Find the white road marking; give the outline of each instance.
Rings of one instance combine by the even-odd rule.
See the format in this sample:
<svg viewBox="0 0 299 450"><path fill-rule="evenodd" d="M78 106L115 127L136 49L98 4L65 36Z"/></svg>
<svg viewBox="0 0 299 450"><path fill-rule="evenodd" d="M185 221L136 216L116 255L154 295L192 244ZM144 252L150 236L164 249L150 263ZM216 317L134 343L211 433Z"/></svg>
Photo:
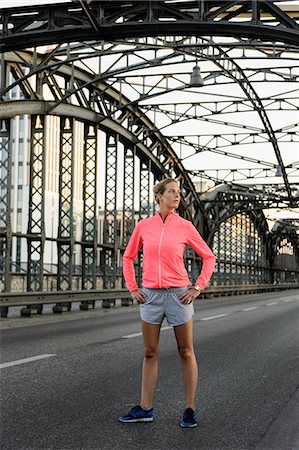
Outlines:
<svg viewBox="0 0 299 450"><path fill-rule="evenodd" d="M130 339L135 337L142 336L142 332L138 332L140 333L136 333L128 335L122 336L122 339ZM160 329L160 331L164 331L166 330L173 329L173 327L171 326L165 326Z"/></svg>
<svg viewBox="0 0 299 450"><path fill-rule="evenodd" d="M208 321L206 320L211 320L227 316L229 314L222 314L213 316L202 318L199 320Z"/></svg>
<svg viewBox="0 0 299 450"><path fill-rule="evenodd" d="M282 300L285 302L290 302L294 300L296 300L292 298L290 299Z"/></svg>
<svg viewBox="0 0 299 450"><path fill-rule="evenodd" d="M128 339L140 336L142 336L142 332L138 333L136 333L124 336L122 336L122 339Z"/></svg>
<svg viewBox="0 0 299 450"><path fill-rule="evenodd" d="M44 355L39 355L32 357L22 359L0 364L0 369L18 365L25 364L31 362L48 358L56 356L56 354L42 354Z"/></svg>
<svg viewBox="0 0 299 450"><path fill-rule="evenodd" d="M216 319L230 315L228 314L220 314L218 315L202 318L201 318L198 320L205 321ZM122 339L128 339L140 336L142 336L142 332L138 333L136 333L124 336L122 336ZM259 307L248 307L250 308L245 308L241 310L245 312L254 310L258 308ZM161 328L161 331L172 329L174 327L168 326ZM267 306L275 305L279 303L280 302L270 302L272 303L268 303ZM293 299L286 299L288 300L284 300L284 302L289 302L295 300Z"/></svg>

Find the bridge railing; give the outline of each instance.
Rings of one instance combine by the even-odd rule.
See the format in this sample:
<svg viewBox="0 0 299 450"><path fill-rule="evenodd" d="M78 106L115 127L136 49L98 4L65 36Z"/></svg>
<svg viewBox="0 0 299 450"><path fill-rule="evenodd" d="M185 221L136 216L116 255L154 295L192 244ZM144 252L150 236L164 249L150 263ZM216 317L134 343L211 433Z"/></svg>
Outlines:
<svg viewBox="0 0 299 450"><path fill-rule="evenodd" d="M133 303L130 292L125 289L102 289L98 290L90 290L38 292L26 292L0 293L1 317L8 317L9 307L22 307L21 312L21 316L29 316L42 313L43 305L50 304L55 304L53 307L53 313L59 313L71 311L72 303L80 302L80 310L90 310L95 308L95 302L101 300L103 308L109 308L116 305L116 300L121 299L121 306L129 306ZM201 298L209 298L214 297L258 293L262 292L279 291L290 289L299 289L299 283L290 283L288 284L269 284L235 285L228 285L210 286L201 294Z"/></svg>

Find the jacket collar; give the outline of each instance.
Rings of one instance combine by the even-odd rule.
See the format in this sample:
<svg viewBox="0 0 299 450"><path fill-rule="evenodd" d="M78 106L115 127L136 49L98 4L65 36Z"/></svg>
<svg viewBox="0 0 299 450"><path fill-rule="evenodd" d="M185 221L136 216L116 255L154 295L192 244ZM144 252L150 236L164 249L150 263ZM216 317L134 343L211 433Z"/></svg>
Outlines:
<svg viewBox="0 0 299 450"><path fill-rule="evenodd" d="M155 217L160 221L165 224L174 217L177 216L179 215L173 211L170 212L166 217L165 221L163 222L162 218L159 211L158 210L155 214Z"/></svg>

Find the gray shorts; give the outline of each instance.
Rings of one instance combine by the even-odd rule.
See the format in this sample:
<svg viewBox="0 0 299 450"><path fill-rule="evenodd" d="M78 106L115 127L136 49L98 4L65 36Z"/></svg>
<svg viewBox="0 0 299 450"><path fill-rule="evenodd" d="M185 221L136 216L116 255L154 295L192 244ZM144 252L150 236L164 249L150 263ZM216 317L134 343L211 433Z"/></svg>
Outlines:
<svg viewBox="0 0 299 450"><path fill-rule="evenodd" d="M178 326L186 323L194 316L194 308L193 303L189 304L183 304L180 297L190 288L186 286L184 287L179 287L156 289L142 288L146 295L146 302L140 305L140 311L141 319L146 322L152 324L161 324L165 316L170 326Z"/></svg>

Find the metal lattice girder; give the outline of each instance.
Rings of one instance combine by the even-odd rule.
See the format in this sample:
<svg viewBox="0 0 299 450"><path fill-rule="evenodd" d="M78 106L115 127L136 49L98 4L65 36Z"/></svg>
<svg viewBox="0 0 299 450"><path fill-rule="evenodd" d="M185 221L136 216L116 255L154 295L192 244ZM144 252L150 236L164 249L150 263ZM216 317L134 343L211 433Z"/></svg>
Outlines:
<svg viewBox="0 0 299 450"><path fill-rule="evenodd" d="M10 291L11 281L11 256L12 236L11 213L11 162L12 157L10 129L10 120L1 120L0 141L0 291Z"/></svg>
<svg viewBox="0 0 299 450"><path fill-rule="evenodd" d="M112 244L115 240L116 227L117 201L117 176L118 154L118 135L107 134L106 143L106 155L105 178L105 195L104 218L104 233L103 240L104 244Z"/></svg>
<svg viewBox="0 0 299 450"><path fill-rule="evenodd" d="M248 180L252 179L256 180L255 187L258 183L258 179L262 181L268 178L275 176L277 172L277 168L273 167L265 168L259 168L258 167L249 169L245 168L237 168L231 169L227 168L195 170L187 171L191 174L204 177L205 179L209 180L213 179L219 183L225 183L224 180L229 179L228 183L234 184L239 182ZM297 169L292 164L288 166L288 171L289 175L297 176ZM286 198L286 193L284 188L282 192L279 192L278 186L276 191L280 198Z"/></svg>
<svg viewBox="0 0 299 450"><path fill-rule="evenodd" d="M84 143L83 190L83 214L82 247L82 289L96 289L96 274L97 252L97 208L97 193L96 189L97 163L97 126L90 123L84 123Z"/></svg>
<svg viewBox="0 0 299 450"><path fill-rule="evenodd" d="M101 269L103 280L103 288L108 289L115 288L116 284L116 271L117 267L116 260L116 252L114 247L110 248L107 246L102 248L101 255ZM110 304L110 301L107 302Z"/></svg>
<svg viewBox="0 0 299 450"><path fill-rule="evenodd" d="M151 125L151 131L143 134L143 128L147 125L146 120L143 125L135 119L136 129L132 131L134 131L134 137L144 139L145 146L150 148L155 154L157 158L160 158L161 166L163 168L166 170L172 170L173 164L170 154L160 149L160 144L153 144L151 140L156 132L156 128ZM118 119L118 124L121 125L125 124L125 120L126 115L124 114L121 116L116 116ZM87 105L86 100L89 96L85 96L85 101L81 104ZM279 195L279 200L283 199L282 192ZM116 110L112 105L109 111L109 115L113 108ZM124 99L124 95L117 100ZM62 106L66 109L66 104ZM272 199L272 205L274 204L274 200ZM244 202L249 201L246 199L244 199ZM250 157L245 159L249 161ZM256 194L260 196L260 193L256 193ZM219 179L216 181L219 183ZM274 191L273 193L273 197L274 199ZM224 59L223 63L226 61ZM111 94L111 92L108 93ZM140 112L137 113L140 114ZM212 178L215 179L215 177Z"/></svg>
<svg viewBox="0 0 299 450"><path fill-rule="evenodd" d="M135 226L134 215L134 205L135 183L135 150L125 146L124 151L124 166L123 181L124 185L123 194L123 223L122 238L123 236L122 245L126 246Z"/></svg>
<svg viewBox="0 0 299 450"><path fill-rule="evenodd" d="M253 133L223 134L219 135L215 134L211 135L202 134L198 135L171 136L168 138L170 142L178 144L180 149L190 147L194 148L195 154L206 151L217 154L222 155L241 160L245 160L251 162L263 165L273 169L277 169L277 164L268 162L261 159L252 158L248 156L240 155L227 151L226 149L236 145L244 145L269 142L269 136L260 130L257 130ZM276 138L277 142L299 142L299 137L296 132L282 133L276 132ZM194 155L190 154L188 156L180 158L184 161ZM179 117L186 119L188 118L183 114ZM224 121L218 121L219 125L223 125ZM235 126L237 125L231 122L231 126ZM189 118L195 117L190 114ZM202 121L202 117L197 120ZM214 119L212 123L217 123Z"/></svg>
<svg viewBox="0 0 299 450"><path fill-rule="evenodd" d="M234 59L230 57L228 52L223 49L220 45L216 45L208 49L195 45L193 49L194 54L203 59L209 60L219 67L224 74L229 78L233 79L239 86L246 96L248 102L252 104L252 108L258 115L262 123L264 128L260 128L250 129L253 131L266 133L274 151L284 182L287 193L291 206L295 204L292 193L291 187L278 144L276 136L266 110L265 106L262 101L253 85L248 78L245 72L241 67ZM216 153L226 154L228 153L217 149L211 149L207 146L197 146L197 151L210 150ZM188 108L188 114L189 118L196 117L196 104ZM201 120L216 123L228 125L227 122L218 121L212 118L203 117ZM182 115L176 111L176 107L174 107L176 117L174 122L178 121L180 116L184 117L185 113ZM185 137L180 137L181 140L186 142ZM245 129L245 126L238 125L240 127ZM149 105L145 107L148 109ZM193 116L191 115L193 111ZM234 126L235 124L230 124Z"/></svg>
<svg viewBox="0 0 299 450"><path fill-rule="evenodd" d="M262 122L271 142L279 165L281 169L285 185L291 204L293 206L292 193L289 183L288 178L281 155L273 128L259 96L248 79L244 71L234 60L229 58L227 54L219 46L219 54L214 61L214 62L226 72L228 76L234 79L245 93L259 115ZM222 59L224 55L229 59Z"/></svg>
<svg viewBox="0 0 299 450"><path fill-rule="evenodd" d="M3 13L3 48L19 34L28 37L25 45L34 45L30 39L36 34L42 39L49 39L48 43L61 42L56 48L19 52L3 53L1 75L6 63L7 80L1 82L2 104L0 108L1 117L10 117L15 114L53 114L95 123L106 133L117 134L121 147L133 149L140 162L140 173L148 171L148 192L151 177L173 176L179 181L184 199L179 210L181 214L193 220L206 239L211 238L224 219L229 221L232 215L251 210L259 214L264 207L295 202L296 190L290 195L291 184L284 175L285 188L279 180L271 193L268 187L250 188L233 185L234 192L221 195L213 200L213 208L207 202L204 210L189 176L175 147L182 144L196 152L207 150L232 158L234 153L226 152L225 145L272 142L277 158L277 164L249 157L241 158L241 167L244 162L262 166L264 175L268 167L274 175L277 165L286 176L292 172L282 165L277 142L291 139L295 124L286 133L271 129L267 116L268 111L291 109L294 113L298 106L296 96L287 92L298 77L296 63L291 67L290 63L298 49L298 26L295 14L291 7L285 12L283 2L219 1L191 1L122 2L85 2L81 0L76 11L69 5L51 7L25 7ZM105 222L109 216L109 227L105 229L104 243L101 258L105 287L112 287L118 273L119 229L116 208L117 165L122 163L117 155L117 142L115 148L115 168L109 167L111 185L115 184L115 192L111 192L105 207ZM198 120L200 138L204 128L213 135L212 125L231 128L232 137L214 136L210 143L193 145L192 138L178 141L169 139L170 127L193 118ZM182 113L179 106L174 100L175 113L157 99L160 94L174 94L178 91L177 99L182 93L189 95L190 103ZM188 87L192 66L195 62L203 62L204 88L199 90ZM287 85L277 98L274 88L270 96L258 98L261 86L254 83L274 80ZM211 95L221 92L221 99L204 104L197 100L200 95ZM239 118L242 111L253 115L255 121L261 119L262 125L243 121ZM210 174L207 169L203 175L218 184L226 174ZM132 192L128 189L124 207L130 210ZM257 67L251 64L254 56L265 61ZM14 101L15 88L22 93L20 101ZM226 113L239 114L237 119L226 119ZM182 75L179 65L186 63L187 74ZM64 44L67 39L82 41L69 45ZM235 261L224 263L232 271ZM243 246L243 235L237 239L239 247ZM249 178L251 169L244 169L245 177ZM73 25L77 33L67 36ZM108 40L98 41L106 31ZM233 235L231 231L226 234L230 244ZM244 232L247 225L238 219ZM90 247L83 238L83 245L89 251ZM136 37L129 38L128 27ZM289 59L289 67L285 68L283 63ZM189 130L187 121L182 133ZM132 118L132 126L128 125L128 116ZM223 114L220 120L214 116L219 113ZM245 265L239 265L236 270L243 270ZM248 137L241 136L242 127ZM236 86L235 93L227 93ZM18 46L26 40L19 39ZM264 219L260 214L259 219L262 224ZM129 175L133 169L128 165ZM81 40L88 35L87 42ZM277 67L273 67L273 57ZM179 133L179 125L174 133ZM179 71L173 70L175 64ZM146 174L144 180L147 187Z"/></svg>
<svg viewBox="0 0 299 450"><path fill-rule="evenodd" d="M139 218L145 218L150 216L151 210L150 212L151 207L150 200L150 183L151 163L149 159L147 165L145 161L140 160L140 184L139 207Z"/></svg>
<svg viewBox="0 0 299 450"><path fill-rule="evenodd" d="M73 208L73 191L74 169L74 118L61 118L60 123L60 151L59 174L59 206L58 245L58 263L57 286L57 290L72 290L73 261L74 237Z"/></svg>
<svg viewBox="0 0 299 450"><path fill-rule="evenodd" d="M285 191L284 184L281 184L273 186L269 184L249 184L245 185L239 184L235 181L234 182L223 179L218 175L218 170L204 171L189 171L195 175L200 176L201 182L204 180L213 181L218 185L220 190L229 190L224 196L217 196L214 198L212 203L228 207L234 207L234 199L238 197L238 207L248 209L261 210L269 208L275 208L280 209L282 206L289 207L289 200ZM202 200L205 205L206 216L211 203L209 199L205 198ZM220 174L228 176L229 172L228 169L219 170ZM298 197L293 199L298 202Z"/></svg>
<svg viewBox="0 0 299 450"><path fill-rule="evenodd" d="M215 189L212 193L207 194L205 200L205 205L206 217L208 218L209 234L209 239L212 239L214 234L215 234L223 222L224 222L238 213L246 212L256 218L256 226L261 236L266 236L268 229L266 218L263 212L263 208L265 207L263 198L259 199L260 204L259 204L255 194L251 195L249 187L238 188L238 190L225 185Z"/></svg>
<svg viewBox="0 0 299 450"><path fill-rule="evenodd" d="M233 215L222 222L215 235L213 243L213 250L216 256L217 262L217 267L216 272L213 278L217 284L232 284L255 283L270 282L272 278L272 274L269 263L269 259L267 255L267 238L266 229L257 228L257 219L254 215L244 212Z"/></svg>
<svg viewBox="0 0 299 450"><path fill-rule="evenodd" d="M206 18L206 20L218 20L221 16L221 23L224 18L220 15L224 14L228 21L243 17L244 14L251 17L254 24L258 23L256 18L261 16L264 21L263 17L264 11L267 16L272 15L273 26L276 19L284 27L289 26L292 21L295 30L297 24L294 19L288 20L289 11L287 14L283 9L277 7L277 3L273 7L268 5L263 5L263 1L258 3L250 5L252 2L243 2L242 8L238 8L238 2L235 3L233 9L230 3L223 2L222 6L218 8L214 2L212 7L212 5L207 2L201 10L203 14L200 15ZM227 74L227 79L229 79L229 75L237 81L242 83L243 77L237 65L231 62L227 52L223 52L219 51L219 45L213 44L211 39L207 41L212 43L210 47L205 43L204 39L199 40L192 45L192 40L190 36L182 38L181 43L177 42L177 49L184 57L184 51L189 49L189 57L192 52L193 56L195 53L201 57L209 59L218 63L221 60L220 68L224 70L219 70L215 75L220 77L225 69ZM258 111L262 120L265 125L266 131L268 135L268 139L273 145L274 150L278 160L278 166L281 168L285 183L286 189L290 198L290 202L294 202L294 199L290 195L291 193L287 175L281 159L279 149L277 145L277 133L274 135L271 129L271 125L266 116L260 107L262 105L258 103L257 95L253 95L254 101L248 101L247 110ZM87 83L74 83L73 86L77 86L77 91L72 91L80 105L86 105L86 101L90 97L83 94L83 86L87 88ZM116 70L109 70L105 72L105 75L98 75L93 79L98 80L102 77L107 77L109 73L111 77L128 71L124 69L134 70L134 67L130 67L128 62L126 67L122 67ZM278 75L281 72L280 76L284 79L291 81L295 79L290 68L289 69L289 74L282 73L278 68L274 72L273 68L270 69L265 67L263 70L264 74L274 73ZM258 70L253 70L253 75L247 75L247 80L246 85L243 90L249 99L251 99L252 90L250 88L251 77L258 73ZM49 86L54 85L53 73L57 69L56 65L52 70L51 75L45 78ZM249 49L251 45L249 41L241 40L237 45L244 50L245 48ZM55 89L52 87L51 91L55 99L62 99L63 96L61 92L57 96L57 84L56 82ZM67 53L67 51L62 49L53 50L53 55L58 54L60 50L61 50L61 55ZM117 111L118 108L111 108L109 110L109 115L113 111ZM223 113L229 107L224 105L224 109L219 108ZM263 48L262 52L270 52L269 48ZM237 107L236 111L238 111L238 105L231 101L231 105ZM211 80L212 73L204 79L205 81L209 79ZM156 58L156 63L162 62L162 58ZM96 50L98 56L101 54L98 46ZM170 44L170 40L168 43L166 38L165 41L165 47ZM79 58L79 51L77 55L74 53L74 58ZM136 52L136 49L130 53L135 56ZM154 61L147 61L148 64L154 64ZM292 109L296 108L296 104L292 104ZM192 5L193 11L196 5ZM201 51L197 50L201 45ZM274 50L274 45L272 42L271 44ZM100 112L104 110L99 107ZM214 47L218 52L213 51ZM78 45L82 50L82 45ZM175 8L179 7L176 3ZM159 11L164 10L161 7ZM82 90L80 94L78 89ZM296 48L296 44L294 41L294 45ZM214 111L210 111L211 115ZM86 9L83 8L86 14ZM188 39L190 40L188 45ZM137 40L136 42L136 48L137 46ZM239 58L242 58L242 54ZM138 67L141 67L140 63ZM148 92L144 93L148 95ZM244 107L244 101L242 101ZM99 105L98 101L96 105ZM217 113L217 107L215 111ZM116 113L114 117L117 117ZM223 152L225 155L227 152ZM128 54L127 53L129 59L129 52ZM185 3L184 7L186 7ZM71 95L70 91L69 95Z"/></svg>
<svg viewBox="0 0 299 450"><path fill-rule="evenodd" d="M286 276L288 271L291 279L295 280L298 275L299 261L299 226L298 220L286 219L282 219L275 223L271 231L269 242L271 250L271 261L275 271L279 279Z"/></svg>
<svg viewBox="0 0 299 450"><path fill-rule="evenodd" d="M80 0L75 9L71 4L28 6L1 10L2 33L2 51L30 46L47 44L55 42L65 42L97 39L102 40L108 40L139 36L150 36L160 34L171 36L176 35L184 35L187 27L190 34L198 35L239 36L249 39L258 37L267 41L273 41L277 40L290 44L299 41L298 26L296 22L296 11L285 12L279 1L255 0L223 1L219 0L181 1L158 0L154 2L127 2L123 0L95 1L89 3Z"/></svg>
<svg viewBox="0 0 299 450"><path fill-rule="evenodd" d="M29 203L28 230L27 242L28 250L27 288L27 291L38 291L43 290L43 259L45 236L44 208L45 186L45 116L31 116L31 136L30 159L30 180Z"/></svg>
<svg viewBox="0 0 299 450"><path fill-rule="evenodd" d="M118 92L103 83L97 83L94 77L87 74L82 75L82 69L80 71L72 66L71 72L74 80L79 80L71 94L63 93L62 87L56 86L56 92L60 92L58 102L41 102L40 107L49 113L61 115L70 114L75 115L79 113L78 119L88 117L92 119L100 121L100 126L106 133L117 128L118 133L124 141L130 141L135 143L138 157L145 153L147 158L151 160L151 170L157 177L162 176L158 174L174 172L176 175L181 173L184 168L177 156L167 141L148 118L139 112L125 96L120 96ZM90 91L79 98L84 99L82 105L86 110L79 112L80 107L71 106L69 103L71 95L79 94L82 89L84 85L84 90L88 89ZM124 129L127 125L127 110L134 117L134 124L130 132ZM199 206L201 202L195 190L190 179L187 181L187 174L185 178ZM61 70L61 74L65 79L69 78L70 71L68 67L62 65ZM0 108L0 114L14 114L14 110L5 108L5 110ZM26 108L35 109L36 101L30 101ZM16 106L23 113L26 113L22 106L20 100ZM107 113L111 117L100 116L99 110ZM95 115L86 112L88 108L96 111ZM42 61L38 56L37 59L43 71ZM47 73L43 73L43 80L47 80ZM79 101L76 96L75 103Z"/></svg>
<svg viewBox="0 0 299 450"><path fill-rule="evenodd" d="M105 195L104 218L103 243L108 245L103 247L101 264L103 275L103 284L104 288L111 288L115 287L116 280L117 260L116 262L117 257L115 245L119 240L117 234L118 229L117 216L117 176L118 154L118 135L114 134L106 134L106 154L105 177Z"/></svg>

